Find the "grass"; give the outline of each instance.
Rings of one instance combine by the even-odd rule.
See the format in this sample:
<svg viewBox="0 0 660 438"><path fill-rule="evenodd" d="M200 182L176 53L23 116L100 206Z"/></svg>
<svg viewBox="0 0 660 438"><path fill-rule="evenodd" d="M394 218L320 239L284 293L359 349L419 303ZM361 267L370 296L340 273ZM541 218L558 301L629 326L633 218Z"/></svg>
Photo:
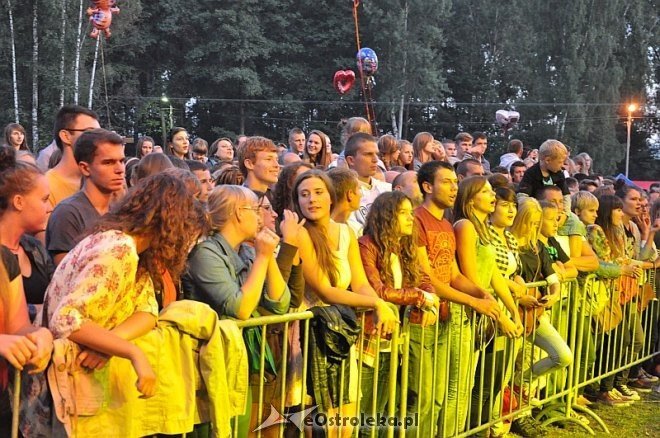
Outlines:
<svg viewBox="0 0 660 438"><path fill-rule="evenodd" d="M595 421L591 420L590 425L594 430L596 437L623 438L652 437L660 437L660 423L658 419L660 415L660 393L654 392L650 393L639 393L642 400L638 401L627 407L614 407L597 404L590 407L604 421L610 431L609 435L602 431ZM570 424L565 428L550 425L547 437L552 438L562 438L567 437L584 438L593 437L577 425ZM509 434L510 438L518 435Z"/></svg>

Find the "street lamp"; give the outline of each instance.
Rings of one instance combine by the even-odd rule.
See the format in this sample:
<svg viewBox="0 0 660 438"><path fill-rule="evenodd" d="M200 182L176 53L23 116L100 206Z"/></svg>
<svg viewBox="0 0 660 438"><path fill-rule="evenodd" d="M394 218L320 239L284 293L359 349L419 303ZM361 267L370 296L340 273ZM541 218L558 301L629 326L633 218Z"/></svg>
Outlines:
<svg viewBox="0 0 660 438"><path fill-rule="evenodd" d="M161 104L159 110L161 119L162 135L162 139L163 147L166 151L167 147L167 131L165 121L165 117L163 113L163 109ZM169 103L169 100L164 94L161 98L161 102L165 104Z"/></svg>
<svg viewBox="0 0 660 438"><path fill-rule="evenodd" d="M627 122L627 139L626 156L625 175L627 179L629 175L629 160L631 140L632 113L638 109L637 104L632 103L627 106L628 113Z"/></svg>

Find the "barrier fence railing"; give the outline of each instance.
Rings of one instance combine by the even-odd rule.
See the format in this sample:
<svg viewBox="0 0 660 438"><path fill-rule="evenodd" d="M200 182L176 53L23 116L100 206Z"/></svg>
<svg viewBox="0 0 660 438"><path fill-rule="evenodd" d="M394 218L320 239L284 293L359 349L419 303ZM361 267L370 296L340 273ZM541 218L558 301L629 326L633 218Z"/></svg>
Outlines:
<svg viewBox="0 0 660 438"><path fill-rule="evenodd" d="M337 391L342 402L326 411L320 406L303 405L289 411L280 396L279 412L283 415L276 427L249 431L249 436L304 436L304 425L325 428L329 436L410 436L421 437L434 436L459 437L483 434L490 428L503 429L505 423L531 415L546 425L557 422L574 423L593 435L595 424L607 433L607 426L592 410L575 402L583 392L604 379L621 379L625 372L659 354L652 335L657 328L660 307L655 296L655 271L646 271L643 282L627 280L636 292L623 294L621 279L601 280L593 276L561 283L559 300L550 308L521 310L524 333L520 338L507 338L495 323L461 306L450 304L450 320L425 327L410 321L410 309L403 309L401 327L386 340L374 343L375 336L360 335L348 361L355 361L353 365L344 363ZM284 346L278 379L286 381L291 361L286 354L298 340L291 337L288 323L283 332ZM267 332L265 319L257 318L246 322L239 322L240 326L261 326L263 335ZM315 408L308 421L291 414L307 408ZM546 282L527 283L530 293L546 287ZM260 424L267 419L266 410L259 409L254 424ZM266 406L262 388L259 384L257 406ZM281 395L291 391L283 383L277 384ZM362 327L371 314L360 313ZM309 332L309 321L305 320L304 333ZM301 399L306 399L304 378ZM301 427L291 430L291 421ZM301 348L306 352L308 347L303 340ZM263 369L258 380L264 381ZM642 346L631 343L636 338ZM346 388L352 393L344 398Z"/></svg>
<svg viewBox="0 0 660 438"><path fill-rule="evenodd" d="M305 436L307 430L320 427L328 436L393 437L458 437L485 434L488 429L506 431L506 423L532 415L546 425L556 422L572 422L594 435L593 422L608 433L606 423L587 407L575 403L584 392L593 395L625 382L628 372L658 354L658 321L660 310L655 288L655 270L650 270L640 279L600 279L592 275L561 283L559 300L550 308L520 309L524 335L509 339L493 321L459 305L449 304L450 319L425 327L411 320L412 308L401 309L401 323L388 338L360 331L346 358L339 360L329 350L326 364L333 377L329 382L318 382L309 374L310 348L326 348L309 344L314 314L310 311L280 315L269 315L236 322L243 331L252 330L247 351L256 364L250 371L249 399L245 414L233 421L233 437ZM308 395L309 384L320 386L330 394L329 400L315 401ZM536 293L547 286L546 282L527 283L528 293ZM369 326L370 312L358 312L359 327ZM17 427L18 409L14 409L12 428ZM13 393L16 408L19 393Z"/></svg>

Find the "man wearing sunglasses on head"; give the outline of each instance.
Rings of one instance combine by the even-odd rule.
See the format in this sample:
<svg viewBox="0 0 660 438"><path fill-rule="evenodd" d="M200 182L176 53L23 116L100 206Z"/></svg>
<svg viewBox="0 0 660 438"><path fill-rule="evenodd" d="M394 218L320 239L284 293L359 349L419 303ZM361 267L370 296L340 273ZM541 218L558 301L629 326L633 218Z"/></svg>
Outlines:
<svg viewBox="0 0 660 438"><path fill-rule="evenodd" d="M76 105L66 105L59 110L55 117L53 134L57 147L62 155L60 162L53 168L46 172L46 176L50 189L49 201L54 208L60 201L73 195L81 188L81 180L82 174L74 157L73 146L82 133L95 129L100 128L97 114L92 110Z"/></svg>

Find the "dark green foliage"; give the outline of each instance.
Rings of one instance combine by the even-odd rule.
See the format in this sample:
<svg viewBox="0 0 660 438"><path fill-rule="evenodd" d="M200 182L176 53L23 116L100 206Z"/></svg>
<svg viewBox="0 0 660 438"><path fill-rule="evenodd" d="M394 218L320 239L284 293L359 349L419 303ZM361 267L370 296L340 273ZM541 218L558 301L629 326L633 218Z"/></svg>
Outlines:
<svg viewBox="0 0 660 438"><path fill-rule="evenodd" d="M490 137L488 157L495 162L511 137L520 138L531 148L548 138L560 138L576 152L587 151L594 157L596 170L610 175L624 168L626 103L633 100L646 106L646 113L635 114L631 153L631 175L634 179L657 178L658 141L657 92L660 75L660 47L655 0L560 1L522 0L499 2L481 0L364 0L359 7L362 46L376 50L380 63L373 95L380 132L399 132L410 140L418 131L429 131L438 137L453 137L458 131L486 131ZM94 90L94 108L101 114L102 124L129 136L150 135L161 138L161 114L169 127L170 103L173 125L180 125L211 142L219 136L235 136L242 132L268 136L279 142L285 140L287 131L293 126L326 131L338 146L337 122L346 117L365 114L359 83L343 98L333 90L331 80L336 69L355 68L356 49L351 0L165 0L154 2L119 0L120 14L114 17L111 39L103 42L105 70L99 57ZM73 100L74 58L80 0L13 0L21 122L31 131L32 68L39 68L39 129L42 147L49 141L53 115L59 105L61 87L67 103ZM7 0L0 2L0 60L0 124L14 119ZM85 36L81 54L79 103L87 105L95 42ZM519 124L505 135L495 124L494 114L497 109L515 109L523 115ZM32 66L32 4L39 2L39 66ZM60 54L65 53L65 82L60 86ZM66 35L61 39L61 9L66 6ZM83 32L90 32L87 17L83 16ZM159 101L164 94L171 103Z"/></svg>

